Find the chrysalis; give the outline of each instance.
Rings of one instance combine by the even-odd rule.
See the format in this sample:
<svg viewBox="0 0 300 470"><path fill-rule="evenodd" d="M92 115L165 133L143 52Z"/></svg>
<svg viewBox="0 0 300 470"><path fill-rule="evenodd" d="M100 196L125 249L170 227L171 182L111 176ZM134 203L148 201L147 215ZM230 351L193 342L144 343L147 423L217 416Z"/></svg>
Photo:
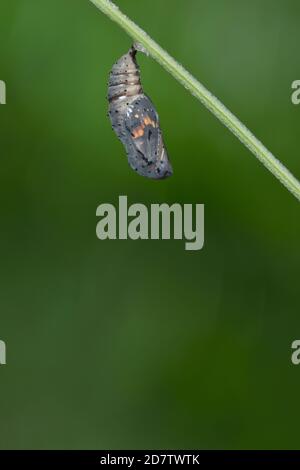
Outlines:
<svg viewBox="0 0 300 470"><path fill-rule="evenodd" d="M172 169L163 140L159 124L159 118L154 106L150 99L143 92L140 77L139 67L136 61L136 54L138 49L143 50L135 45L117 61L110 72L108 93L109 107L109 114L113 129L125 147L130 166L139 174L146 177L154 179L161 179L166 178L172 175Z"/></svg>

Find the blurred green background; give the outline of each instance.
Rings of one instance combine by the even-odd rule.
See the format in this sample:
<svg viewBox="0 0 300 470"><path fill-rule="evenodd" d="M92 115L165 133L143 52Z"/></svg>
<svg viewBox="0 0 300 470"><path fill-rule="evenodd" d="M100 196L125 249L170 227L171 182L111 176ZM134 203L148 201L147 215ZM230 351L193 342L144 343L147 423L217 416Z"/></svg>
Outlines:
<svg viewBox="0 0 300 470"><path fill-rule="evenodd" d="M300 369L291 364L291 342L300 337L299 296L299 204L213 116L156 63L147 57L139 57L144 88L157 106L175 176L160 183L137 176L128 166L123 147L113 133L107 115L107 79L112 63L130 48L130 38L86 0L0 0L0 79L7 83L7 106L0 106L1 200L0 338L7 343L7 365L0 367L0 445L1 449L182 448L216 449L263 448L299 448L299 405ZM187 0L118 0L117 4L210 89L296 174L300 177L299 142L300 107L291 104L291 83L299 78L300 6L298 0ZM103 202L116 203L124 193L130 202L205 203L205 248L199 252L186 252L182 241L99 241L96 237L96 207Z"/></svg>

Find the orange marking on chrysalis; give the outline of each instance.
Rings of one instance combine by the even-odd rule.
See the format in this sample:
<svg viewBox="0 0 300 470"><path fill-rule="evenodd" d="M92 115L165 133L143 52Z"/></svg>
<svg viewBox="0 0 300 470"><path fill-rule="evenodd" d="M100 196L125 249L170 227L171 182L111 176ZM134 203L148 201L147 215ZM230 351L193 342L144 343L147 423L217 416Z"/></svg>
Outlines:
<svg viewBox="0 0 300 470"><path fill-rule="evenodd" d="M147 125L151 125L152 127L156 127L155 122L151 120L152 119L148 116L147 115L144 119L144 123L147 127Z"/></svg>
<svg viewBox="0 0 300 470"><path fill-rule="evenodd" d="M146 116L143 121L145 126L149 125L154 128L157 128L158 126L158 124L152 120L151 119L149 116Z"/></svg>
<svg viewBox="0 0 300 470"><path fill-rule="evenodd" d="M140 126L134 129L133 130L132 134L134 139L141 137L144 135L144 127L142 126Z"/></svg>

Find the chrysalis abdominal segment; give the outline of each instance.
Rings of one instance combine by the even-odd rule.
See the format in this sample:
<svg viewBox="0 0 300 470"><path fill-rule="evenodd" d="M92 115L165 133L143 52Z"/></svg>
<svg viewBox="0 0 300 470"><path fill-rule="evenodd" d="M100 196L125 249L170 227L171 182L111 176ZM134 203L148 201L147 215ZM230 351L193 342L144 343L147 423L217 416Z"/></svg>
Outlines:
<svg viewBox="0 0 300 470"><path fill-rule="evenodd" d="M143 176L154 179L163 179L172 175L172 168L164 145L159 123L159 118L154 106L150 99L144 94L141 83L139 66L136 61L136 56L137 50L144 51L135 45L115 63L110 73L108 93L109 107L109 114L113 129L125 147L130 166L138 173Z"/></svg>

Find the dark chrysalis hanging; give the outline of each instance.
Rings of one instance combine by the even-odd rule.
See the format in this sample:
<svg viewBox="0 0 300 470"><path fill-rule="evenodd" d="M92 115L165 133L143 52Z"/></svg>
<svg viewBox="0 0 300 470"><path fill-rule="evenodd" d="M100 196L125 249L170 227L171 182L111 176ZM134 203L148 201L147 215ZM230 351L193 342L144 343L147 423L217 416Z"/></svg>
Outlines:
<svg viewBox="0 0 300 470"><path fill-rule="evenodd" d="M162 135L159 124L159 118L154 106L150 99L143 92L140 77L139 67L136 61L136 56L137 50L144 50L134 44L130 50L117 61L110 72L108 93L109 107L109 114L113 129L125 147L130 166L141 175L153 179L161 179L166 178L172 175L172 168L163 141Z"/></svg>

